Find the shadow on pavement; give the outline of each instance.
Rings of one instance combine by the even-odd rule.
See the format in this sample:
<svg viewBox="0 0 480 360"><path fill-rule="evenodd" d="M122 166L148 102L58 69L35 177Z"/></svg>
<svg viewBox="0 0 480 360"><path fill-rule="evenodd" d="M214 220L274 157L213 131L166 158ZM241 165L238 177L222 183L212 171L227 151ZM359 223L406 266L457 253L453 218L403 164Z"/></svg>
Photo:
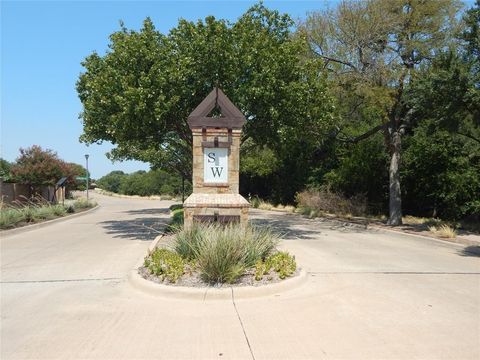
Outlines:
<svg viewBox="0 0 480 360"><path fill-rule="evenodd" d="M468 246L463 249L460 252L459 250L459 254L463 256L476 257L480 257L480 246L474 245L470 246Z"/></svg>
<svg viewBox="0 0 480 360"><path fill-rule="evenodd" d="M128 220L117 220L105 221L100 223L107 231L108 234L113 234L113 237L118 238L122 238L135 240L150 241L160 234L169 221L169 218L148 218L140 218Z"/></svg>
<svg viewBox="0 0 480 360"><path fill-rule="evenodd" d="M319 240L318 235L325 230L336 230L343 233L369 233L378 232L378 230L368 229L363 225L354 224L347 222L322 218L311 219L298 215L281 213L252 211L252 215L250 221L253 225L262 226L269 226L275 232L280 234L282 239L289 240L301 239L306 240L312 239Z"/></svg>
<svg viewBox="0 0 480 360"><path fill-rule="evenodd" d="M171 211L167 208L149 208L151 209L147 209L129 210L125 211L125 213L135 215L154 215L163 214L167 214Z"/></svg>

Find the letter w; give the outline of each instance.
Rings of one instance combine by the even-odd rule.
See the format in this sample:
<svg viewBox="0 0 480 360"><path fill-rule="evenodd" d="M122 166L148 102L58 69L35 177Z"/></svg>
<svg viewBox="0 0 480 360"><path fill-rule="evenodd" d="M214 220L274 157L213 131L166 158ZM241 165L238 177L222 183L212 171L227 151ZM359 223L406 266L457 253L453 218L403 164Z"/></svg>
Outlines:
<svg viewBox="0 0 480 360"><path fill-rule="evenodd" d="M214 179L218 174L218 177L221 177L221 174L223 170L223 167L212 167L211 169L212 171Z"/></svg>

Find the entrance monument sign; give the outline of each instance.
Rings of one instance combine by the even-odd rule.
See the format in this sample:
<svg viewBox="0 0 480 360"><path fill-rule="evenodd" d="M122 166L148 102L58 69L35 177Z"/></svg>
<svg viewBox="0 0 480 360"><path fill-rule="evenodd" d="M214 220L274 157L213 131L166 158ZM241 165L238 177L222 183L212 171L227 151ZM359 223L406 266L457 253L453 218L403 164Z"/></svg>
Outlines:
<svg viewBox="0 0 480 360"><path fill-rule="evenodd" d="M193 193L184 201L184 228L190 228L195 221L239 222L244 225L248 222L249 202L239 194L239 155L241 130L246 118L242 114L220 89L215 88L198 106L188 117L188 123L193 135ZM220 112L220 116L209 116L215 110Z"/></svg>

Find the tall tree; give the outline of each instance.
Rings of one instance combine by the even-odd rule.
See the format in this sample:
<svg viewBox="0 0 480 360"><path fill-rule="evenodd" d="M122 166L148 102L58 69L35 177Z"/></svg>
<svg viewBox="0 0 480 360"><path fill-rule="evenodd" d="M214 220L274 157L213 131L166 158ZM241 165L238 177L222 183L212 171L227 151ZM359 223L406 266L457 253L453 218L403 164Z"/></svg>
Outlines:
<svg viewBox="0 0 480 360"><path fill-rule="evenodd" d="M304 39L292 36L291 29L294 23L288 16L269 10L260 4L251 8L233 24L210 16L196 23L183 20L166 35L158 33L150 19L146 19L140 32L124 29L111 35L109 50L103 57L95 53L87 57L83 63L85 69L76 86L84 109L81 115L84 132L80 139L87 143L109 141L117 146L108 155L113 159L135 159L148 162L154 167L178 172L188 179L191 175L191 133L186 121L189 114L217 84L218 84L247 117L243 140L250 139L249 149L268 147L277 154L287 154L292 141L300 139L311 143L323 124L331 120L331 100L319 72L320 61L313 59L306 61L298 55L305 51L307 45Z"/></svg>
<svg viewBox="0 0 480 360"><path fill-rule="evenodd" d="M334 133L337 139L352 143L356 143L378 132L383 132L387 151L390 157L389 174L389 225L400 225L402 220L400 173L402 138L410 124L412 109L408 107L405 101L405 88L416 80L416 73L421 65L428 62L451 41L455 23L455 16L459 8L459 3L455 0L369 0L360 2L356 1L343 1L336 9L311 14L303 25L302 30L308 38L312 55L323 60L328 71L337 88L337 96L341 109L339 113L341 120Z"/></svg>

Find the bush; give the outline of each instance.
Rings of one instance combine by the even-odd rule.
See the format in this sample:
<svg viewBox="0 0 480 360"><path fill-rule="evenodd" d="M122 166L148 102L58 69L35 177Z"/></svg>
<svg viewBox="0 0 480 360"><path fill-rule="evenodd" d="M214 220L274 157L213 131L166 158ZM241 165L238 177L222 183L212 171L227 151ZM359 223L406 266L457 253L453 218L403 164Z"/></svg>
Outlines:
<svg viewBox="0 0 480 360"><path fill-rule="evenodd" d="M153 274L162 278L162 280L167 279L169 282L174 283L182 276L184 272L184 268L185 264L181 256L174 252L170 250L162 248L157 248L145 258L144 262L144 266Z"/></svg>
<svg viewBox="0 0 480 360"><path fill-rule="evenodd" d="M23 212L17 209L9 208L5 208L7 209L2 209L0 213L0 229L6 229L15 226L16 224L21 222L25 220L25 217Z"/></svg>
<svg viewBox="0 0 480 360"><path fill-rule="evenodd" d="M36 204L33 202L29 202L28 205L21 207L10 207L2 208L0 215L0 229L5 229L13 227L20 223L24 222L28 223L43 220L47 220L66 215L67 209L61 205L51 205L47 203L42 203Z"/></svg>
<svg viewBox="0 0 480 360"><path fill-rule="evenodd" d="M173 246L175 251L183 258L189 261L194 260L198 251L199 245L203 240L204 234L202 233L203 227L199 226L193 226L192 228L188 229L181 230L176 234L174 244Z"/></svg>
<svg viewBox="0 0 480 360"><path fill-rule="evenodd" d="M278 252L266 258L265 261L258 260L255 266L255 279L258 281L262 279L264 275L266 275L272 270L278 273L279 277L283 279L290 276L295 272L296 268L296 264L295 257L290 255L288 252Z"/></svg>
<svg viewBox="0 0 480 360"><path fill-rule="evenodd" d="M196 223L190 230L182 230L175 237L174 248L184 259L195 260L203 280L209 283L233 283L244 273L247 268L254 266L257 261L264 259L273 252L278 242L278 237L266 228L256 228L248 226L244 227L238 224L230 224L225 226L218 224L201 225Z"/></svg>
<svg viewBox="0 0 480 360"><path fill-rule="evenodd" d="M94 201L88 200L85 198L78 198L73 204L74 209L81 209L90 208L95 206L98 204Z"/></svg>
<svg viewBox="0 0 480 360"><path fill-rule="evenodd" d="M297 194L296 199L301 213L311 216L318 216L323 212L337 214L361 216L366 215L367 206L366 203L366 198L362 195L356 195L350 198L346 198L340 194L335 193L328 190L307 190Z"/></svg>

